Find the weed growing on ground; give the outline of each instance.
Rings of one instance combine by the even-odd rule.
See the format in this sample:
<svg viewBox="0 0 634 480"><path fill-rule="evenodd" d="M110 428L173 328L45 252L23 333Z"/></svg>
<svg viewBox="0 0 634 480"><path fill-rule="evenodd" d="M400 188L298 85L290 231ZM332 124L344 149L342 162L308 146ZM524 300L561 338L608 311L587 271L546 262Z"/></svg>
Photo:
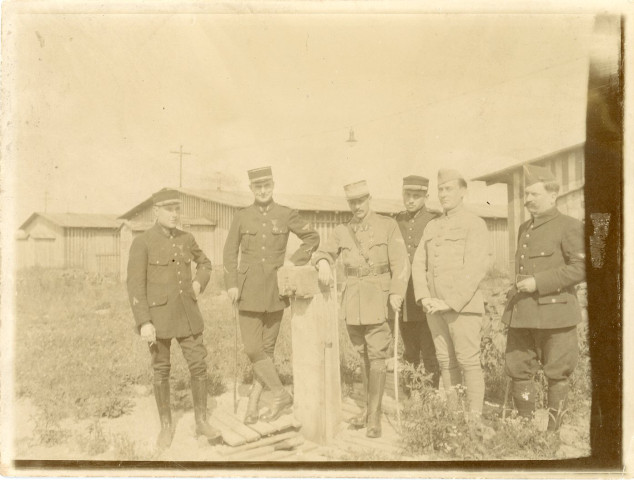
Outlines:
<svg viewBox="0 0 634 480"><path fill-rule="evenodd" d="M35 425L33 433L34 437L34 441L38 444L49 447L64 443L70 437L71 433L69 429L62 428L57 418L47 410L43 410L35 417Z"/></svg>
<svg viewBox="0 0 634 480"><path fill-rule="evenodd" d="M92 456L99 455L107 451L110 447L110 442L104 433L101 423L99 419L96 419L88 425L87 432L84 434L79 434L75 437L79 447L84 453Z"/></svg>

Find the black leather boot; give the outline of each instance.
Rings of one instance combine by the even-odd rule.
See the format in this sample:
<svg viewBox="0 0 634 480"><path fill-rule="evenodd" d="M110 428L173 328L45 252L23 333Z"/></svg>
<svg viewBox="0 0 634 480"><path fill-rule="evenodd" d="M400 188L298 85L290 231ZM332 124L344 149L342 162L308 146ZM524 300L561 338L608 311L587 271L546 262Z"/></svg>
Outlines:
<svg viewBox="0 0 634 480"><path fill-rule="evenodd" d="M369 369L366 365L362 360L361 367L361 376L363 388L362 392L364 400L364 404L362 412L358 415L350 419L348 423L351 427L356 428L365 428L367 425L368 399L368 371Z"/></svg>
<svg viewBox="0 0 634 480"><path fill-rule="evenodd" d="M292 397L284 388L279 378L273 362L270 358L258 361L253 364L254 371L257 376L272 393L272 402L267 411L260 416L261 421L270 422L275 420L285 413L291 413L289 410L293 403Z"/></svg>
<svg viewBox="0 0 634 480"><path fill-rule="evenodd" d="M568 388L569 390L568 380L560 381L556 381L548 380L548 405L549 415L548 430L552 431L560 429L562 418L566 410Z"/></svg>
<svg viewBox="0 0 634 480"><path fill-rule="evenodd" d="M535 387L532 380L513 380L512 385L512 395L515 406L517 408L519 416L529 419L533 418L535 410Z"/></svg>
<svg viewBox="0 0 634 480"><path fill-rule="evenodd" d="M381 412L382 400L386 378L386 371L384 366L375 367L371 365L368 381L368 415L366 436L372 438L380 437L382 433L381 422L382 410Z"/></svg>
<svg viewBox="0 0 634 480"><path fill-rule="evenodd" d="M221 432L217 430L207 423L207 384L206 377L191 377L191 386L194 409L196 428L196 435L203 435L209 440L216 440L220 438Z"/></svg>
<svg viewBox="0 0 634 480"><path fill-rule="evenodd" d="M263 390L263 385L258 379L254 379L252 387L249 396L247 408L244 423L248 425L257 423L259 419L259 401L261 394Z"/></svg>
<svg viewBox="0 0 634 480"><path fill-rule="evenodd" d="M163 381L159 383L154 383L154 393L160 420L161 429L157 439L157 447L162 450L170 447L173 436L173 432L171 412L170 401L170 386L169 381Z"/></svg>

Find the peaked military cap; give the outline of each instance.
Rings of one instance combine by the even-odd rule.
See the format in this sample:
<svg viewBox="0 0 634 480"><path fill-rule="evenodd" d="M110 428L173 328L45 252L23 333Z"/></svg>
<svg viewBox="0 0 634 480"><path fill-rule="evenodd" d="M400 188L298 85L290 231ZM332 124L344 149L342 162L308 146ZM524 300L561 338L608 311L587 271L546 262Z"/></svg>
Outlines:
<svg viewBox="0 0 634 480"><path fill-rule="evenodd" d="M370 194L367 183L364 179L360 181L348 184L343 187L347 199L349 200L361 198Z"/></svg>
<svg viewBox="0 0 634 480"><path fill-rule="evenodd" d="M524 182L526 187L527 187L539 182L557 182L557 179L549 168L531 165L524 165L523 169L524 173Z"/></svg>
<svg viewBox="0 0 634 480"><path fill-rule="evenodd" d="M448 169L442 168L444 169L439 169L438 174L438 184L439 186L447 182L454 180L461 180L466 182L464 178L461 173L456 170L452 169Z"/></svg>
<svg viewBox="0 0 634 480"><path fill-rule="evenodd" d="M254 169L248 170L248 178L251 183L258 182L268 181L273 179L272 170L270 166L265 166L267 167L262 167Z"/></svg>
<svg viewBox="0 0 634 480"><path fill-rule="evenodd" d="M180 204L181 202L178 190L169 189L165 188L157 192L152 195L153 204L156 206L163 206L171 204Z"/></svg>
<svg viewBox="0 0 634 480"><path fill-rule="evenodd" d="M428 190L429 179L425 177L415 175L411 175L403 178L403 190Z"/></svg>

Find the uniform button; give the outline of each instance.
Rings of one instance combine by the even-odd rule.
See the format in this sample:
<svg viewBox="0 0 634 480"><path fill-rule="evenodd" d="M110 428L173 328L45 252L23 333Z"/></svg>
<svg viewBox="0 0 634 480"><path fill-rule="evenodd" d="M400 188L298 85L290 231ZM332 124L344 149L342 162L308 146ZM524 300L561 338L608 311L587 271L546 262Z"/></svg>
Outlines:
<svg viewBox="0 0 634 480"><path fill-rule="evenodd" d="M181 284L182 282L180 279L178 283Z"/></svg>
<svg viewBox="0 0 634 480"><path fill-rule="evenodd" d="M409 227L410 232L412 230L414 229L411 227Z"/></svg>
<svg viewBox="0 0 634 480"><path fill-rule="evenodd" d="M526 236L527 239L528 237L529 239L530 235L528 232L525 236Z"/></svg>
<svg viewBox="0 0 634 480"><path fill-rule="evenodd" d="M525 248L527 247L527 244L523 244L522 247Z"/></svg>
<svg viewBox="0 0 634 480"><path fill-rule="evenodd" d="M556 301L557 300L553 298L552 300L551 298L551 303L555 303Z"/></svg>
<svg viewBox="0 0 634 480"><path fill-rule="evenodd" d="M264 250L265 250L265 246L262 246L261 249Z"/></svg>
<svg viewBox="0 0 634 480"><path fill-rule="evenodd" d="M266 225L266 223L264 223L261 225L265 227Z"/></svg>
<svg viewBox="0 0 634 480"><path fill-rule="evenodd" d="M266 216L267 214L267 212L263 212L263 215Z"/></svg>
<svg viewBox="0 0 634 480"><path fill-rule="evenodd" d="M180 262L177 262L177 265L180 265Z"/></svg>
<svg viewBox="0 0 634 480"><path fill-rule="evenodd" d="M179 275L182 273L179 271L176 273Z"/></svg>
<svg viewBox="0 0 634 480"><path fill-rule="evenodd" d="M541 256L545 255L545 252L541 252L540 255L543 255Z"/></svg>
<svg viewBox="0 0 634 480"><path fill-rule="evenodd" d="M157 260L156 263L157 264L160 262Z"/></svg>
<svg viewBox="0 0 634 480"><path fill-rule="evenodd" d="M262 258L261 261L264 262L265 260L265 258Z"/></svg>
<svg viewBox="0 0 634 480"><path fill-rule="evenodd" d="M526 256L523 254L521 255L520 256L521 260L522 259Z"/></svg>
<svg viewBox="0 0 634 480"><path fill-rule="evenodd" d="M174 247L177 245L175 244L171 245Z"/></svg>
<svg viewBox="0 0 634 480"><path fill-rule="evenodd" d="M266 238L266 234L262 234L262 238Z"/></svg>
<svg viewBox="0 0 634 480"><path fill-rule="evenodd" d="M174 256L177 256L177 252L176 253L175 251Z"/></svg>
<svg viewBox="0 0 634 480"><path fill-rule="evenodd" d="M178 291L181 293L183 293L183 290Z"/></svg>
<svg viewBox="0 0 634 480"><path fill-rule="evenodd" d="M155 302L152 302L152 305L155 305Z"/></svg>
<svg viewBox="0 0 634 480"><path fill-rule="evenodd" d="M520 270L523 270L525 268L522 266L520 266Z"/></svg>

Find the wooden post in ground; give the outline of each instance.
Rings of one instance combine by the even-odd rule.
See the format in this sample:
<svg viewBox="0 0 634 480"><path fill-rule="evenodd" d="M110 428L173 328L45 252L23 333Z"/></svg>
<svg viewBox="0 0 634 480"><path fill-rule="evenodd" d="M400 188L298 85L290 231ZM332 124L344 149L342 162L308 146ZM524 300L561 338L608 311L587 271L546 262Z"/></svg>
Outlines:
<svg viewBox="0 0 634 480"><path fill-rule="evenodd" d="M322 288L318 282L317 272L313 266L291 267L281 267L278 271L278 283L280 294L291 298L292 361L294 385L294 416L302 423L302 433L308 440L321 444L326 444L334 438L342 418L342 411L339 350L336 287Z"/></svg>

